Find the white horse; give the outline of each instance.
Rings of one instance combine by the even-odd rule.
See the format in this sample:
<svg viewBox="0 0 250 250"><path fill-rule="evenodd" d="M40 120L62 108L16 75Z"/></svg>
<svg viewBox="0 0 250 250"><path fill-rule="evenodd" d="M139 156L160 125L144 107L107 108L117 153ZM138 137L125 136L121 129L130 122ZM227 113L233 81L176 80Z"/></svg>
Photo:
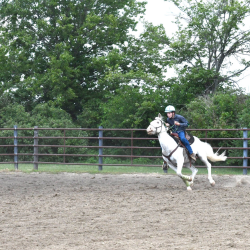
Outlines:
<svg viewBox="0 0 250 250"><path fill-rule="evenodd" d="M150 135L157 135L162 149L162 156L165 162L167 162L168 166L176 172L179 177L183 180L187 187L187 190L192 190L191 187L193 185L194 179L198 171L198 169L194 167L186 151L183 147L178 147L176 142L167 132L168 128L165 127L163 119L160 113L155 119L155 120L151 122L147 129L147 133ZM211 175L211 165L209 161L214 162L220 161L224 161L228 158L225 155L225 150L220 156L218 153L214 153L212 147L207 143L201 141L196 137L194 135L194 142L191 146L193 151L201 160L206 166L208 171L208 180L213 187L216 184ZM183 175L182 170L183 166L184 166L191 170L192 174L191 176Z"/></svg>

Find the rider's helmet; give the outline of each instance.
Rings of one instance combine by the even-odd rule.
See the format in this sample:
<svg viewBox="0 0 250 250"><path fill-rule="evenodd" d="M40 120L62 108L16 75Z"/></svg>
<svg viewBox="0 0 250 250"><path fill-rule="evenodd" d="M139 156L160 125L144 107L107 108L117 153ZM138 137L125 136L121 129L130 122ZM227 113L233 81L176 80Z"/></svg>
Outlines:
<svg viewBox="0 0 250 250"><path fill-rule="evenodd" d="M175 112L175 107L170 105L166 107L165 110L166 113L173 112Z"/></svg>

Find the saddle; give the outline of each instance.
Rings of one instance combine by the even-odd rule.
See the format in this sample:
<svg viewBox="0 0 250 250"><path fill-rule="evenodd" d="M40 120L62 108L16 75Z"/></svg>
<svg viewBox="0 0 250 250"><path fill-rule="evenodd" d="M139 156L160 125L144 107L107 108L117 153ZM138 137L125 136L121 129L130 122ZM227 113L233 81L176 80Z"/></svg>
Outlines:
<svg viewBox="0 0 250 250"><path fill-rule="evenodd" d="M184 147L181 142L178 134L176 133L171 133L170 136L175 140L177 144L180 143L180 146L183 147ZM192 145L194 141L194 139L193 135L189 134L185 131L185 136L188 141L190 145Z"/></svg>

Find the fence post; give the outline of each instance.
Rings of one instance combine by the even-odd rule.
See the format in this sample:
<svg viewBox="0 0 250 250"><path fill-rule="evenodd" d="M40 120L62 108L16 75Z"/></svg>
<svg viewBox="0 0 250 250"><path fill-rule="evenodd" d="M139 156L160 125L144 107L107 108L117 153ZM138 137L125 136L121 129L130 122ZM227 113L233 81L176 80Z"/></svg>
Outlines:
<svg viewBox="0 0 250 250"><path fill-rule="evenodd" d="M63 159L63 163L65 163L65 155L66 151L65 146L66 144L65 139L66 133L64 128L64 148Z"/></svg>
<svg viewBox="0 0 250 250"><path fill-rule="evenodd" d="M18 136L17 129L17 125L14 125L14 164L15 170L18 170L18 146L17 148L18 143L17 136Z"/></svg>
<svg viewBox="0 0 250 250"><path fill-rule="evenodd" d="M99 163L98 170L101 171L102 169L103 159L102 154L103 156L103 147L102 149L103 143L103 138L102 140L103 134L103 130L100 130L104 127L100 126L99 127L100 131L99 129L99 156L98 154L99 158Z"/></svg>
<svg viewBox="0 0 250 250"><path fill-rule="evenodd" d="M133 165L133 131L131 131L131 165Z"/></svg>
<svg viewBox="0 0 250 250"><path fill-rule="evenodd" d="M34 170L38 170L38 129L37 131L38 126L34 126Z"/></svg>
<svg viewBox="0 0 250 250"><path fill-rule="evenodd" d="M244 137L243 143L243 147L247 149L244 149L243 152L243 171L243 175L247 175L247 168L244 168L245 167L249 166L248 165L248 159L244 159L244 157L248 157L248 149L247 151L248 143L248 139L247 141L248 136L248 132L247 130L243 130L243 139ZM242 129L246 129L248 128L244 128Z"/></svg>

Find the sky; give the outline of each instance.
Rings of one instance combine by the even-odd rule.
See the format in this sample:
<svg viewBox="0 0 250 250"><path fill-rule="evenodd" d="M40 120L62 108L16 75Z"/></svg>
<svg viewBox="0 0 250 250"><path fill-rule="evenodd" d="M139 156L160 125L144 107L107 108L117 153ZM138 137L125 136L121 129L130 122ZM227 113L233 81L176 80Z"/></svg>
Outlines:
<svg viewBox="0 0 250 250"><path fill-rule="evenodd" d="M144 19L145 20L154 24L154 25L158 25L163 24L165 28L167 36L173 34L176 30L176 26L172 23L175 19L175 15L177 15L178 11L178 9L173 3L167 2L163 0L144 0L148 2L146 6L146 11ZM241 87L245 89L247 93L250 93L250 69L248 69L238 78L239 82L238 83L239 87ZM143 29L143 25L139 24L137 27L138 32L142 33Z"/></svg>

